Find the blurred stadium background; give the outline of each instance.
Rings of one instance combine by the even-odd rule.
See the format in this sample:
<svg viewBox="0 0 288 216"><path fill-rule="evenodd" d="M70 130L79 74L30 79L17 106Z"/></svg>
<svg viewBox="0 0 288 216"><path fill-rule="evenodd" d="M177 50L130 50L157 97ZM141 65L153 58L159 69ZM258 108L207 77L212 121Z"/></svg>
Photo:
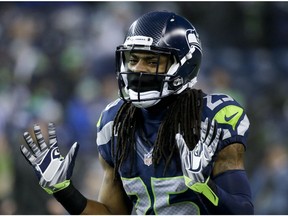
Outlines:
<svg viewBox="0 0 288 216"><path fill-rule="evenodd" d="M56 123L60 148L64 155L75 140L81 144L72 180L88 198L96 199L101 182L102 171L97 160L96 137L96 123L102 109L118 95L114 72L114 50L123 40L125 32L130 24L143 13L155 10L166 10L173 11L188 18L199 32L204 51L204 57L197 87L202 88L207 92L226 92L235 98L244 106L251 121L251 127L246 158L246 166L251 183L256 214L288 214L288 166L287 145L288 123L288 2L170 2L139 2L0 2L0 214L67 214L59 204L39 187L33 171L19 151L19 145L24 143L22 135L25 130L30 130L34 123L39 123L44 129L47 122L52 121Z"/></svg>

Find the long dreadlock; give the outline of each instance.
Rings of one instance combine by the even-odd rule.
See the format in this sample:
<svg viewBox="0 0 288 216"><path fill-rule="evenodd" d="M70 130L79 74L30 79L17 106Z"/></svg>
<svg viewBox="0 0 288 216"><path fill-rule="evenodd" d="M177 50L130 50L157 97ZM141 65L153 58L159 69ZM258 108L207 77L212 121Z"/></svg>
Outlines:
<svg viewBox="0 0 288 216"><path fill-rule="evenodd" d="M158 130L158 134L155 143L152 158L154 166L158 164L162 158L165 162L165 167L164 172L165 172L174 154L178 154L178 149L175 143L175 134L180 132L183 136L190 150L193 149L199 140L201 125L201 116L203 92L201 90L189 89L183 92L179 95L176 98L169 106L164 118ZM142 121L140 109L135 107L132 103L128 102L122 105L117 114L114 120L112 141L114 142L116 133L117 135L117 145L112 144L112 153L115 157L115 164L114 169L116 177L119 168L127 158L129 153L133 163L135 156L134 152L135 144L135 133L137 122ZM131 164L131 171L133 166Z"/></svg>

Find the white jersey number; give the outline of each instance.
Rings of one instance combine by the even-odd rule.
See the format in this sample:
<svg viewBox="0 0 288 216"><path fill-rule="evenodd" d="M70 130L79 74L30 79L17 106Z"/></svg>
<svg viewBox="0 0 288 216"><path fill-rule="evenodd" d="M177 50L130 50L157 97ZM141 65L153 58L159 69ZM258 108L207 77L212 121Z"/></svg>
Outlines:
<svg viewBox="0 0 288 216"><path fill-rule="evenodd" d="M199 214L199 209L197 205L189 200L176 203L170 203L170 196L179 194L183 193L189 189L184 184L184 179L181 175L180 177L162 178L151 178L152 195L148 193L147 187L144 183L140 177L132 178L122 178L123 185L125 190L128 195L133 195L137 197L137 201L135 207L136 213L142 215L146 214L149 209L153 207L155 214L166 215L170 215ZM153 196L153 199L150 197Z"/></svg>

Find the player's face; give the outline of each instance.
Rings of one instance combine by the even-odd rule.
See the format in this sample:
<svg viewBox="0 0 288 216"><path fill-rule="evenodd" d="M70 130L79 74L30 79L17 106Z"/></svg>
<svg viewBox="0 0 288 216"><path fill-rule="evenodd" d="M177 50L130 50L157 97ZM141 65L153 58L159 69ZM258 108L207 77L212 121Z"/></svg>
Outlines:
<svg viewBox="0 0 288 216"><path fill-rule="evenodd" d="M168 55L159 55L147 52L133 52L128 56L127 63L128 69L134 72L145 72L153 74L157 73L162 74L167 72L167 70L171 64L172 63L168 60L170 59Z"/></svg>

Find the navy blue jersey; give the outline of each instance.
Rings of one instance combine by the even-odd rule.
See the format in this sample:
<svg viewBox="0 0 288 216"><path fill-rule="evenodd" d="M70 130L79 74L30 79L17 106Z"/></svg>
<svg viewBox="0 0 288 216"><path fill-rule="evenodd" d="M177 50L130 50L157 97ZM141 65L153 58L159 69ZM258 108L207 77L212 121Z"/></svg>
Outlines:
<svg viewBox="0 0 288 216"><path fill-rule="evenodd" d="M177 155L172 160L165 173L164 170L165 165L163 161L155 167L152 163L152 158L153 144L157 136L158 129L164 115L151 116L144 108L142 111L144 119L145 140L139 131L135 135L136 148L135 149L136 157L131 170L131 163L128 158L120 168L119 172L124 188L134 205L137 214L167 214L171 215L178 214L212 214L217 212L208 200L186 187L181 168L177 164L181 160ZM223 94L212 94L203 96L202 122L205 118L214 119L218 122L218 126L222 128L224 133L223 138L219 143L219 151L229 144L236 143L241 143L246 147L247 132L249 127L249 121L243 109L234 99L227 95ZM97 125L97 143L99 152L103 158L110 166L114 167L114 159L111 153L111 143L113 120L124 101L118 99L107 106L100 118Z"/></svg>

